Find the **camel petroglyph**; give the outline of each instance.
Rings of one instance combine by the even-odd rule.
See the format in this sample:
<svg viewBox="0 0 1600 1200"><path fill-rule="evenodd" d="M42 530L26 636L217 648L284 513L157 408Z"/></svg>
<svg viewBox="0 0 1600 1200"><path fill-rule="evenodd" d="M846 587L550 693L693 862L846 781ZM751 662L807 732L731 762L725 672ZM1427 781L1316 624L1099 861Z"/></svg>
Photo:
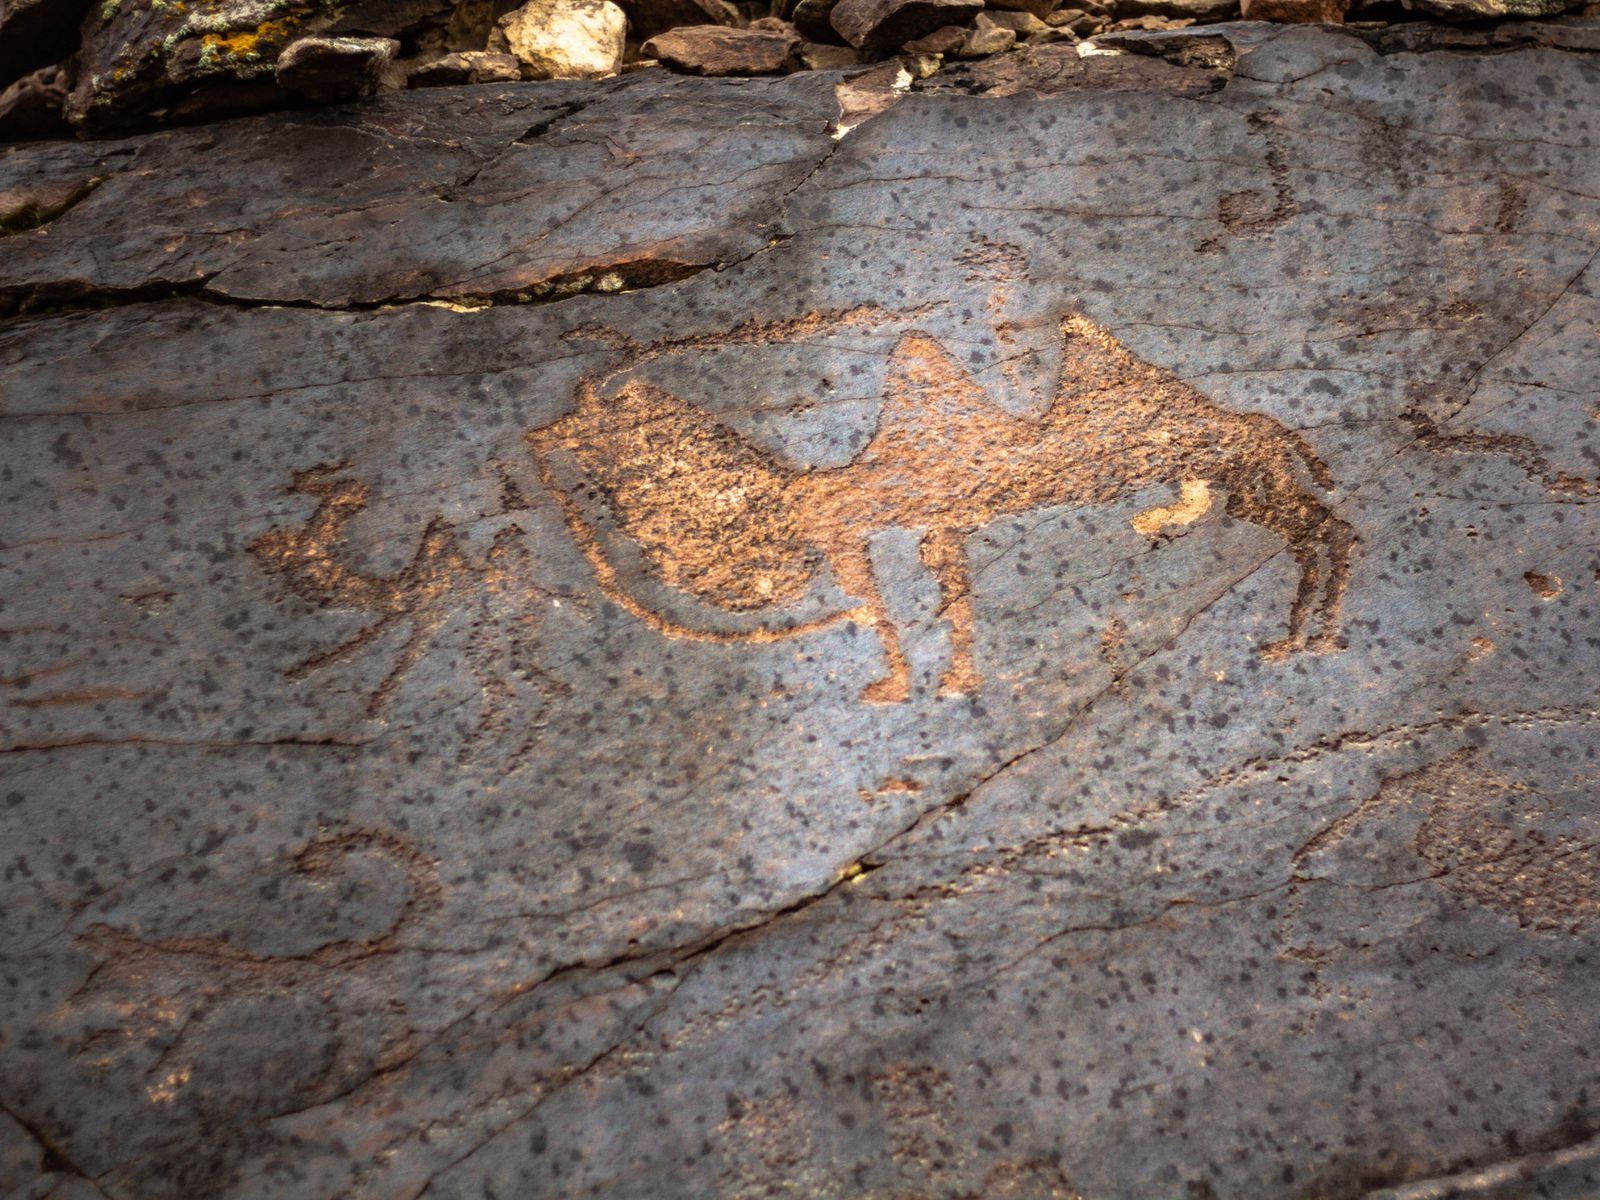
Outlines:
<svg viewBox="0 0 1600 1200"><path fill-rule="evenodd" d="M946 694L973 691L982 681L975 659L967 538L1001 515L1058 505L1102 505L1156 483L1178 487L1179 499L1133 518L1140 533L1194 520L1223 492L1228 514L1281 536L1300 570L1284 637L1261 648L1268 657L1335 647L1354 534L1324 498L1334 481L1302 437L1269 416L1225 410L1169 372L1137 358L1101 325L1072 313L1059 321L1063 352L1058 385L1047 412L1023 417L997 406L933 336L914 330L900 334L891 353L875 433L843 466L803 469L748 441L707 411L629 373L669 344L641 346L613 336L624 364L584 378L573 411L526 436L543 477L608 597L667 635L708 640L774 640L847 619L864 623L879 636L887 662L887 674L865 687L864 700L894 702L909 698L911 669L878 587L868 549L874 535L894 527L919 534L921 559L936 580L950 629L950 660L939 689ZM804 595L825 569L856 604L816 619L768 625L737 633L702 629L649 608L626 587L590 514L603 503L616 530L633 542L661 583L725 611L781 613ZM881 322L887 310L864 307L772 325L745 324L727 335L673 341L672 349L790 339L821 328ZM593 487L565 488L552 465L561 454L571 456Z"/></svg>

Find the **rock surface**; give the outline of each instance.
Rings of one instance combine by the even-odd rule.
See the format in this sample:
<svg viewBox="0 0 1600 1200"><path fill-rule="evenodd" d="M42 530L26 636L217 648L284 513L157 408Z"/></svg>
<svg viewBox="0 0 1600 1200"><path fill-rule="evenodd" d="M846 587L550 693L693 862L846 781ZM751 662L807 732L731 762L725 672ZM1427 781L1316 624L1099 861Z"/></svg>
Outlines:
<svg viewBox="0 0 1600 1200"><path fill-rule="evenodd" d="M629 22L631 37L642 40L671 28L706 24L739 25L741 18L738 8L727 0L619 0Z"/></svg>
<svg viewBox="0 0 1600 1200"><path fill-rule="evenodd" d="M1338 23L1344 21L1350 0L1240 0L1242 19L1290 23Z"/></svg>
<svg viewBox="0 0 1600 1200"><path fill-rule="evenodd" d="M317 103L329 103L372 94L377 90L385 70L392 64L400 44L392 38L312 37L300 39L290 44L275 61L274 76L278 84Z"/></svg>
<svg viewBox="0 0 1600 1200"><path fill-rule="evenodd" d="M461 51L448 53L422 62L411 68L407 81L413 86L441 86L515 81L521 79L521 65L514 55L502 52L480 51Z"/></svg>
<svg viewBox="0 0 1600 1200"><path fill-rule="evenodd" d="M949 25L959 25L976 15L982 9L982 0L837 0L828 17L834 29L853 47L886 50L894 49Z"/></svg>
<svg viewBox="0 0 1600 1200"><path fill-rule="evenodd" d="M139 125L158 118L186 120L282 106L285 98L273 79L275 58L291 43L303 37L348 34L391 38L451 12L452 0L217 0L204 4L126 0L104 0L92 6L83 24L74 88L65 111L74 124L97 133Z"/></svg>
<svg viewBox="0 0 1600 1200"><path fill-rule="evenodd" d="M1596 604L1600 557L1600 163L1592 24L1429 42L1413 33L1239 24L1019 52L924 78L888 63L879 107L841 123L843 73L716 81L647 71L607 80L434 89L108 141L30 143L0 157L0 208L34 215L0 244L0 912L0 1193L81 1198L872 1197L1588 1199L1600 1185L1594 960L1600 949Z"/></svg>
<svg viewBox="0 0 1600 1200"><path fill-rule="evenodd" d="M76 48L77 26L89 8L89 0L0 0L0 91L34 70L54 65Z"/></svg>
<svg viewBox="0 0 1600 1200"><path fill-rule="evenodd" d="M795 69L800 65L797 55L802 40L792 31L703 25L675 29L651 39L643 47L644 57L658 60L672 69L692 74L733 76L775 74Z"/></svg>
<svg viewBox="0 0 1600 1200"><path fill-rule="evenodd" d="M66 136L72 132L62 115L69 86L64 72L57 67L47 67L28 74L0 92L0 143L30 139Z"/></svg>

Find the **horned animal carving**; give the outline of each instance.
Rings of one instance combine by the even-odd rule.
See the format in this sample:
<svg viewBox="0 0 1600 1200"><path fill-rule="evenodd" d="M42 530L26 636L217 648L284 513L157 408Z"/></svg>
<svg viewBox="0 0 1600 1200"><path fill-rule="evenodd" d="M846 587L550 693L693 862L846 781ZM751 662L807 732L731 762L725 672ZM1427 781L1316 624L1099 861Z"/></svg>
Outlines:
<svg viewBox="0 0 1600 1200"><path fill-rule="evenodd" d="M1262 649L1269 656L1334 647L1353 540L1351 528L1318 495L1334 486L1326 469L1299 436L1268 416L1227 412L1169 372L1137 359L1105 329L1079 314L1060 320L1063 354L1058 389L1046 413L1019 417L989 402L965 369L925 332L906 332L893 348L875 434L844 466L802 470L744 439L704 410L637 378L606 388L623 370L595 373L579 383L575 411L526 436L542 475L609 597L669 635L714 640L773 640L846 618L864 623L880 637L889 671L865 689L865 700L902 701L910 695L910 667L878 589L869 553L872 536L891 527L919 532L921 559L935 577L951 632L951 657L939 689L945 694L971 691L982 681L975 663L967 538L999 515L1049 506L1107 504L1124 493L1162 482L1179 486L1183 501L1134 518L1143 533L1192 518L1209 505L1213 489L1225 493L1228 513L1283 537L1301 573L1283 638ZM662 583L726 611L780 612L803 596L825 568L857 605L808 622L768 625L741 634L704 630L651 610L628 591L590 515L603 502L616 529L633 542ZM594 487L564 487L552 465L561 453L571 456ZM834 315L835 322L863 323L869 312L861 308ZM627 345L624 363L639 363L652 348Z"/></svg>

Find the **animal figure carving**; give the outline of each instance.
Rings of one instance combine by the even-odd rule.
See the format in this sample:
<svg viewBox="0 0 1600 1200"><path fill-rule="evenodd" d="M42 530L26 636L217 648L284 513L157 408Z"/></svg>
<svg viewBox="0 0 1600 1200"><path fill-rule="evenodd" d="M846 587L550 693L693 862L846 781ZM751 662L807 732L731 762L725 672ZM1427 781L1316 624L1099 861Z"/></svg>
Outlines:
<svg viewBox="0 0 1600 1200"><path fill-rule="evenodd" d="M347 462L310 468L295 473L292 491L317 498L316 508L302 525L271 529L250 543L250 552L297 597L312 606L364 613L370 622L352 636L291 666L285 673L293 681L351 659L401 628L406 635L389 671L366 702L369 717L380 716L403 679L419 663L450 621L465 618L465 657L482 691L481 714L467 745L481 743L513 723L519 686L532 681L541 689L562 687L535 665L531 650L540 620L537 604L547 594L533 584L519 526L509 524L497 531L485 555L474 557L455 527L440 516L429 521L408 564L391 574L364 574L348 563L347 526L369 503L370 487L347 473Z"/></svg>
<svg viewBox="0 0 1600 1200"><path fill-rule="evenodd" d="M918 532L922 561L935 577L951 632L951 657L939 689L946 694L973 691L982 681L974 659L967 537L1000 515L1049 506L1107 504L1127 492L1164 482L1181 488L1182 500L1134 518L1141 533L1192 519L1210 505L1213 489L1225 492L1228 513L1283 537L1301 572L1283 638L1263 648L1267 656L1334 648L1354 535L1322 497L1333 481L1302 438L1268 416L1228 412L1168 372L1136 358L1102 327L1076 313L1060 320L1063 355L1058 387L1047 412L1021 417L990 403L966 370L925 332L906 332L892 350L876 431L866 446L843 466L805 471L745 440L709 413L637 378L606 386L652 353L652 347L625 347L623 368L588 376L579 384L575 411L526 436L544 478L609 597L669 635L714 640L772 640L846 618L863 622L880 637L889 670L862 693L866 700L896 703L910 695L910 666L879 592L869 552L870 539L890 527ZM815 620L730 633L700 629L649 610L626 589L576 489L563 486L552 464L563 452L577 462L615 523L665 584L729 612L778 611L802 597L824 569L858 604ZM852 309L837 319L858 324L871 314Z"/></svg>

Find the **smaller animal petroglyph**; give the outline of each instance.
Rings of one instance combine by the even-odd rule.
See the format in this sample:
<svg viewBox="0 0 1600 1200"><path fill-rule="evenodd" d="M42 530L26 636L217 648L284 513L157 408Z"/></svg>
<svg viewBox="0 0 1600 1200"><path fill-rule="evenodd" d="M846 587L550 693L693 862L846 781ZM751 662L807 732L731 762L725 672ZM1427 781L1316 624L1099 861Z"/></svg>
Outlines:
<svg viewBox="0 0 1600 1200"><path fill-rule="evenodd" d="M818 1123L794 1095L782 1091L763 1097L732 1097L729 1117L714 1131L735 1181L730 1193L739 1200L781 1196L822 1200L1060 1200L1082 1200L1057 1163L1043 1160L999 1158L978 1148L970 1131L960 1127L961 1103L949 1074L935 1066L895 1063L863 1080L876 1128L870 1162L857 1164L816 1134ZM885 1175L894 1181L875 1185L862 1180Z"/></svg>
<svg viewBox="0 0 1600 1200"><path fill-rule="evenodd" d="M317 607L351 610L369 615L371 622L347 639L288 668L289 679L301 679L340 662L349 661L397 628L405 628L406 638L386 675L368 699L367 712L374 718L383 712L403 677L415 667L451 620L462 616L468 625L465 656L484 693L483 708L472 741L480 741L511 721L518 685L533 680L542 688L564 687L535 666L533 655L542 603L550 597L533 583L520 527L510 524L499 530L481 561L472 556L455 528L440 516L427 522L409 564L392 574L362 574L344 559L348 523L368 505L370 488L349 474L346 462L296 472L291 490L318 498L316 508L302 525L273 529L252 541L248 550L298 598Z"/></svg>
<svg viewBox="0 0 1600 1200"><path fill-rule="evenodd" d="M1412 772L1386 779L1370 797L1305 843L1295 855L1295 868L1307 878L1327 878L1379 892L1398 885L1436 885L1466 901L1509 917L1526 929L1543 932L1574 931L1600 920L1600 840L1585 812L1565 812L1535 788L1488 767L1477 748L1466 747Z"/></svg>
<svg viewBox="0 0 1600 1200"><path fill-rule="evenodd" d="M232 926L213 910L231 911L220 895L197 887L168 913L153 918L167 936L151 934L149 913L133 927L96 922L74 936L77 952L96 962L60 1015L76 1039L78 1060L99 1072L104 1087L136 1086L149 1103L178 1105L186 1119L213 1117L240 1100L314 1103L401 1047L410 1031L400 999L373 1004L372 996L394 997L400 936L436 910L441 891L437 863L400 835L385 829L342 827L323 830L280 863L255 863L223 885L212 875L207 885L253 893L270 889L280 918L270 930ZM332 1030L322 1061L313 1056L281 1060L281 1047L265 1030L289 1013ZM389 898L388 908L370 906L377 894Z"/></svg>
<svg viewBox="0 0 1600 1200"><path fill-rule="evenodd" d="M743 439L707 411L637 378L612 381L661 349L618 341L622 363L581 380L574 411L526 437L545 480L609 597L669 636L727 641L784 638L848 617L870 626L881 640L889 671L865 689L866 700L894 702L910 696L910 667L877 586L868 543L879 532L895 527L919 533L922 561L936 579L951 632L951 659L940 686L944 694L972 691L982 682L975 662L967 537L1000 515L1055 505L1107 505L1128 492L1162 483L1180 489L1179 501L1135 519L1141 532L1195 519L1222 492L1228 513L1283 537L1301 571L1284 638L1263 648L1267 656L1334 648L1354 535L1319 494L1333 488L1332 478L1302 438L1268 416L1226 411L1169 372L1134 357L1110 332L1080 314L1060 320L1063 356L1058 387L1047 412L1020 417L990 402L965 369L931 335L913 330L900 336L890 355L884 399L871 441L845 466L807 471ZM665 584L729 612L778 611L802 597L824 567L858 605L815 620L737 633L705 631L652 610L629 593L580 497L560 483L551 464L562 453L576 460L614 520ZM768 326L740 326L728 338L780 340L827 325L869 324L884 312L862 308Z"/></svg>

